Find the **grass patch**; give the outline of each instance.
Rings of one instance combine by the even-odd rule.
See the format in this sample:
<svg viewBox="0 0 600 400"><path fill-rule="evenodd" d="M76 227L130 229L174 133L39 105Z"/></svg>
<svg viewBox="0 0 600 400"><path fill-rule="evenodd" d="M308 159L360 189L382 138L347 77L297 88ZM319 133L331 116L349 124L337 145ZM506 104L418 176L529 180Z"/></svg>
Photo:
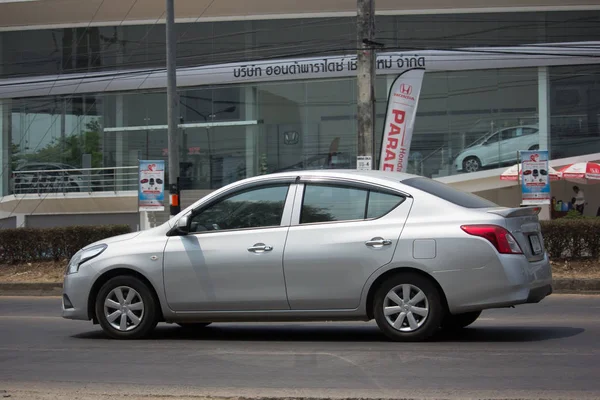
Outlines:
<svg viewBox="0 0 600 400"><path fill-rule="evenodd" d="M12 265L0 265L0 282L13 283L62 283L67 264L67 261L54 262L53 260L48 262L36 262ZM600 262L588 261L551 261L554 278L600 279Z"/></svg>
<svg viewBox="0 0 600 400"><path fill-rule="evenodd" d="M22 264L6 265L0 265L0 282L11 283L62 283L66 269L67 261L55 262L57 261L46 261L42 262L34 262Z"/></svg>

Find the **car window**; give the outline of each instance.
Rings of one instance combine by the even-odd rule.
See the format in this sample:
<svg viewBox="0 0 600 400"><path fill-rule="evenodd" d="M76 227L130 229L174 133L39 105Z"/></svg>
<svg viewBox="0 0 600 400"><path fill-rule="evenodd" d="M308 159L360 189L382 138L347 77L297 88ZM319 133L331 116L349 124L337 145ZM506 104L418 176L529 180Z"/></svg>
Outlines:
<svg viewBox="0 0 600 400"><path fill-rule="evenodd" d="M420 177L405 179L402 183L414 188L421 190L447 201L465 208L481 208L498 207L498 205L492 202L471 193L461 191L443 183L428 178Z"/></svg>
<svg viewBox="0 0 600 400"><path fill-rule="evenodd" d="M517 129L513 128L509 129L507 129L503 131L502 132L502 140L506 140L511 139L517 137Z"/></svg>
<svg viewBox="0 0 600 400"><path fill-rule="evenodd" d="M367 202L368 190L342 186L306 184L300 220L300 224L310 223L343 221L364 219Z"/></svg>
<svg viewBox="0 0 600 400"><path fill-rule="evenodd" d="M530 135L538 133L538 129L532 128L523 128L522 131L523 131L523 135Z"/></svg>
<svg viewBox="0 0 600 400"><path fill-rule="evenodd" d="M499 138L499 135L500 134L496 133L486 140L486 144L489 144L498 142Z"/></svg>
<svg viewBox="0 0 600 400"><path fill-rule="evenodd" d="M209 206L191 218L190 232L195 232L229 230L280 226L289 184L256 188L232 195L216 203Z"/></svg>
<svg viewBox="0 0 600 400"><path fill-rule="evenodd" d="M402 203L406 199L403 196L379 192L371 191L368 198L367 215L367 219L375 218L379 218L385 215Z"/></svg>
<svg viewBox="0 0 600 400"><path fill-rule="evenodd" d="M33 171L42 170L42 167L37 165L26 165L28 166L23 166L21 169L21 171Z"/></svg>
<svg viewBox="0 0 600 400"><path fill-rule="evenodd" d="M305 190L300 220L300 224L312 223L350 221L380 218L391 211L405 200L403 196L372 190L339 185L307 184Z"/></svg>

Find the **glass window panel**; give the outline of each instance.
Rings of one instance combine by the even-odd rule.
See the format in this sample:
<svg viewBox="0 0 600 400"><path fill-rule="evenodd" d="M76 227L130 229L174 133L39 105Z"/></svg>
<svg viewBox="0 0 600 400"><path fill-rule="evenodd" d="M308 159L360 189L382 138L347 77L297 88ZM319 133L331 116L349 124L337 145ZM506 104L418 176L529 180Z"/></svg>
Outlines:
<svg viewBox="0 0 600 400"><path fill-rule="evenodd" d="M301 214L301 223L333 222L337 221L360 220L364 219L368 192L369 191L365 190L347 187L320 185L309 185L305 187L304 199Z"/></svg>
<svg viewBox="0 0 600 400"><path fill-rule="evenodd" d="M526 69L486 70L439 72L429 72L425 74L419 108L415 122L415 131L409 160L415 167L409 171L432 178L460 173L477 171L488 168L495 168L516 162L517 152L540 144L538 135L529 135L527 140L512 140L523 127L535 127L538 123L537 68ZM498 132L511 128L506 137L499 137Z"/></svg>
<svg viewBox="0 0 600 400"><path fill-rule="evenodd" d="M549 68L550 74L550 90L551 158L556 159L600 152L600 88L600 65L587 65L583 66L553 67Z"/></svg>
<svg viewBox="0 0 600 400"><path fill-rule="evenodd" d="M235 194L208 207L192 218L191 225L191 232L214 231L269 227L280 226L289 185L278 185L249 190L241 193Z"/></svg>
<svg viewBox="0 0 600 400"><path fill-rule="evenodd" d="M406 50L408 42L411 49L444 49L471 46L508 46L536 43L582 42L600 37L600 10L561 11L552 12L526 12L423 15L377 16L377 39L389 49ZM165 24L115 26L14 31L0 33L2 42L0 59L3 65L0 76L39 75L56 73L106 70L116 68L165 67ZM315 51L331 54L346 53L355 48L356 32L355 18L347 17L279 20L269 19L254 21L225 21L177 24L178 45L177 49L178 65L189 66L290 56L302 57L315 55Z"/></svg>
<svg viewBox="0 0 600 400"><path fill-rule="evenodd" d="M402 203L405 199L403 196L386 193L379 192L375 191L370 191L368 200L367 217L368 219L373 218L379 218L383 216L388 213Z"/></svg>

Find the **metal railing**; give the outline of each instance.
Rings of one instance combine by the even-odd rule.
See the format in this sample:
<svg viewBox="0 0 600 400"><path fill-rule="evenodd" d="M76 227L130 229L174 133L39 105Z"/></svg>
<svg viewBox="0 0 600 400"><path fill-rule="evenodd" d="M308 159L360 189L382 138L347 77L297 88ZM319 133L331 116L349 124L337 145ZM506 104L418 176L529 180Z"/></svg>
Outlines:
<svg viewBox="0 0 600 400"><path fill-rule="evenodd" d="M130 191L138 189L138 166L122 167L111 167L80 169L66 169L52 168L52 164L38 166L36 164L36 169L26 168L12 172L11 181L11 189L13 194L81 193Z"/></svg>

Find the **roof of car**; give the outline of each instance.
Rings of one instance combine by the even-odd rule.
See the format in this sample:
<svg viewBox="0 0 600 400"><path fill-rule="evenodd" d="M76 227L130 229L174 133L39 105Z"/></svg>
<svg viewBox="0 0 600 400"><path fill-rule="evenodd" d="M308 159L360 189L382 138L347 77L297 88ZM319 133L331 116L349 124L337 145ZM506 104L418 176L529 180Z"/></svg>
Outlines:
<svg viewBox="0 0 600 400"><path fill-rule="evenodd" d="M373 170L339 169L320 169L318 170L305 170L289 171L270 174L270 176L295 177L295 176L308 177L323 177L366 180L366 181L377 180L382 180L397 183L408 179L418 177L415 175L405 173Z"/></svg>

